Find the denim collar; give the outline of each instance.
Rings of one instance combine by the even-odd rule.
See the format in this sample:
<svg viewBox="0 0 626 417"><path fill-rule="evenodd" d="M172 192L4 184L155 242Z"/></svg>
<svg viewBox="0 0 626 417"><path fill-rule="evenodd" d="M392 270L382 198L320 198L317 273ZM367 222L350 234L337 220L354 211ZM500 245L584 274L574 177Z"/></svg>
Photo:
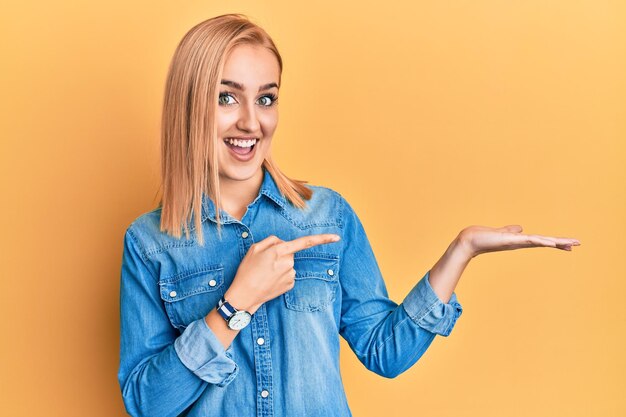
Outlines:
<svg viewBox="0 0 626 417"><path fill-rule="evenodd" d="M262 183L260 188L259 193L255 199L250 205L254 204L262 196L266 197L282 208L286 208L288 201L281 193L275 181L269 172L265 167L262 167L264 175ZM204 222L207 218L216 223L215 214L215 203L203 192L202 199L202 222ZM238 220L231 216L221 208L220 211L220 216L221 224L225 224L229 223L238 222ZM191 227L194 228L193 221Z"/></svg>

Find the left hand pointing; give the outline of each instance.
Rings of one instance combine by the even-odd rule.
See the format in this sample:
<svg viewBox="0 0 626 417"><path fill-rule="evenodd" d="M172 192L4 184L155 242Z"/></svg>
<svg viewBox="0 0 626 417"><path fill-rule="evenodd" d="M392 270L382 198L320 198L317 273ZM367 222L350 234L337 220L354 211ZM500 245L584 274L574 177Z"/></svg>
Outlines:
<svg viewBox="0 0 626 417"><path fill-rule="evenodd" d="M459 235L461 243L470 258L483 253L533 247L551 247L563 250L571 251L571 247L580 245L579 240L572 238L565 238L536 235L531 235L521 234L522 227L518 225L509 225L499 228L494 228L483 226L474 225L463 229Z"/></svg>

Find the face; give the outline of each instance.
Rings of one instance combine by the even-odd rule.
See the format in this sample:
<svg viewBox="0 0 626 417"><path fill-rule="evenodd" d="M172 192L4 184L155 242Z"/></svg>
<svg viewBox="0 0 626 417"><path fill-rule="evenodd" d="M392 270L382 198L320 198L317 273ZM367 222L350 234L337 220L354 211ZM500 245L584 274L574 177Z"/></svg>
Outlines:
<svg viewBox="0 0 626 417"><path fill-rule="evenodd" d="M269 154L272 137L278 122L278 112L277 103L280 72L278 61L271 51L261 46L241 45L234 48L226 58L219 90L219 98L216 113L218 149L218 157L220 180L225 182L234 181L258 180L263 177L261 167L265 157Z"/></svg>

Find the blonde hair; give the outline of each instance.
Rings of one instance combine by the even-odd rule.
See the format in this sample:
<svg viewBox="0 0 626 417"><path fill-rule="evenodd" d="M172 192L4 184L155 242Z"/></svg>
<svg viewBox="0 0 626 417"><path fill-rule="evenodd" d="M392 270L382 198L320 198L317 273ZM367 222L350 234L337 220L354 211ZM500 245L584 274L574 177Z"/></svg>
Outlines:
<svg viewBox="0 0 626 417"><path fill-rule="evenodd" d="M205 246L202 230L202 193L213 198L218 231L221 239L219 210L221 206L219 174L217 154L217 126L214 119L219 93L219 86L226 57L233 48L243 44L263 46L275 54L280 68L279 84L283 66L282 59L273 41L267 33L243 14L234 13L217 16L200 23L189 30L177 46L168 71L163 102L161 140L161 178L162 196L158 205L162 208L160 230L180 239L184 228L186 238L189 239L189 226L193 215L197 238L200 245ZM299 208L304 208L313 191L304 185L307 181L291 179L284 174L268 154L262 163L276 183L280 191L290 203Z"/></svg>

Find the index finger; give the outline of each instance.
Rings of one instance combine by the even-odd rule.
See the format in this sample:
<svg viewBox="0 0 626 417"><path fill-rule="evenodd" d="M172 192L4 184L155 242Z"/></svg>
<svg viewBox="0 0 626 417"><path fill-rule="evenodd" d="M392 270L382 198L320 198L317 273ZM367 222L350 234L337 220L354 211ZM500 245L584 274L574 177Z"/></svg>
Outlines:
<svg viewBox="0 0 626 417"><path fill-rule="evenodd" d="M281 242L276 245L282 254L292 254L298 251L318 245L322 244L335 242L340 240L340 236L335 234L317 234L313 235L304 236L288 241Z"/></svg>

